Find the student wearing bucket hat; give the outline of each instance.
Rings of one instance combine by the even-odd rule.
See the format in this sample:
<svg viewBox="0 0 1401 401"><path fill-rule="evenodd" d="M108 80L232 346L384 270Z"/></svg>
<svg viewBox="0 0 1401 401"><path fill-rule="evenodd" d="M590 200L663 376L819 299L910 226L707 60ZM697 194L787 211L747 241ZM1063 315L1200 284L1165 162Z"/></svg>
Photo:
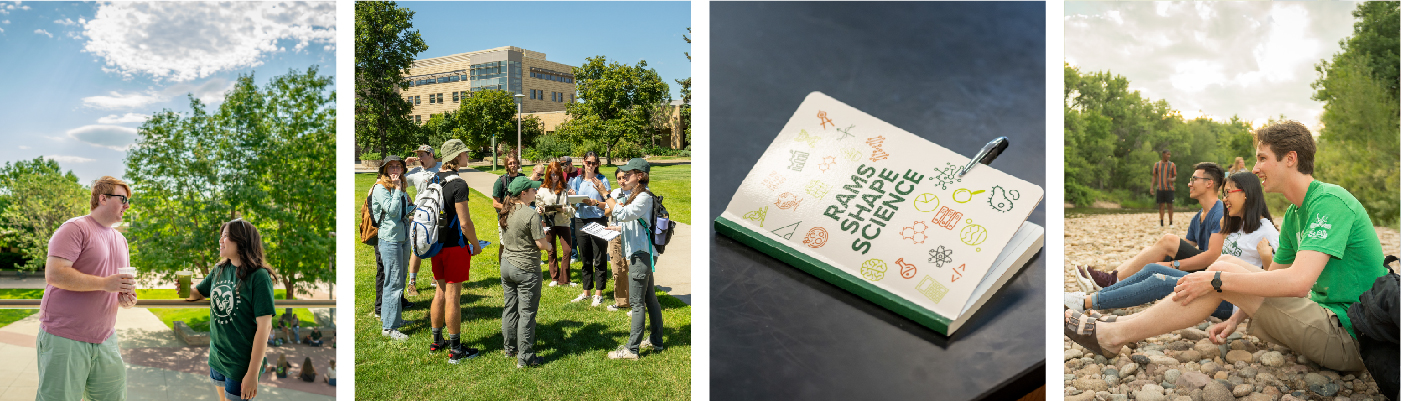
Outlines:
<svg viewBox="0 0 1401 401"><path fill-rule="evenodd" d="M621 168L625 172L620 184L622 189L630 193L626 198L616 200L618 206L614 207L613 215L619 225L609 228L622 232L624 254L629 262L629 293L632 310L630 335L626 344L607 354L608 358L638 360L640 348L651 348L654 352L662 350L662 331L663 323L659 303L654 291L654 270L655 256L646 224L652 222L653 197L648 189L650 165L644 158L634 158ZM646 328L650 319L650 332L647 339L643 341L643 332Z"/></svg>
<svg viewBox="0 0 1401 401"><path fill-rule="evenodd" d="M415 150L416 157L409 157L405 162L411 164L419 161L420 166L412 168L404 175L407 183L415 188L418 192L422 192L427 183L441 168L442 162L434 158L434 150L430 145L424 144ZM409 277L406 289L407 296L419 296L416 287L416 280L421 264L421 260L410 252Z"/></svg>
<svg viewBox="0 0 1401 401"><path fill-rule="evenodd" d="M382 335L396 341L407 340L407 336L397 329L408 323L402 319L403 303L391 301L403 298L406 276L406 266L409 261L408 242L408 232L405 222L410 210L410 202L407 196L403 174L405 170L405 162L396 155L389 155L384 159L378 179L372 190L371 201L371 211L379 223L378 241L377 250L380 254L383 268L376 276L384 278L378 289L382 298L392 300L381 307Z"/></svg>
<svg viewBox="0 0 1401 401"><path fill-rule="evenodd" d="M396 155L388 155L383 160L379 168L377 178L370 194L371 202L381 199L377 195L379 190L397 187L400 192L406 191L401 184L404 180L404 161ZM374 250L376 259L376 296L374 313L376 318L382 318L384 291L386 285L386 264L380 245L375 245ZM387 220L386 210L374 210L373 203L371 207L375 221ZM399 306L397 310L404 310L413 305L402 295L397 297ZM382 228L378 238L385 238L387 232ZM396 169L393 173L395 177L391 179L389 170L391 166ZM405 237L396 241L406 244ZM395 207L395 211L400 211L401 207ZM411 209L411 203L407 205Z"/></svg>
<svg viewBox="0 0 1401 401"><path fill-rule="evenodd" d="M517 367L538 366L542 360L533 350L535 335L536 318L541 292L542 275L540 265L541 249L549 246L542 228L542 217L530 205L534 200L542 183L525 177L517 177L508 184L505 209L497 223L504 233L502 241L503 253L503 262L500 267L501 282L504 293L504 308L502 316L502 329L505 355L518 357Z"/></svg>
<svg viewBox="0 0 1401 401"><path fill-rule="evenodd" d="M437 175L442 181L444 207L440 221L447 222L457 221L441 229L437 238L442 250L431 259L432 271L437 284L431 307L431 325L434 338L429 351L449 350L449 362L455 364L464 359L474 358L479 353L478 349L463 346L460 342L461 318L460 300L462 284L468 281L470 276L471 258L481 251L468 206L469 188L463 179L446 179L458 174L458 169L467 162L466 145L459 139L450 139L444 143L440 149L443 155L443 165ZM446 326L449 337L445 343L442 333ZM465 247L459 246L463 242Z"/></svg>

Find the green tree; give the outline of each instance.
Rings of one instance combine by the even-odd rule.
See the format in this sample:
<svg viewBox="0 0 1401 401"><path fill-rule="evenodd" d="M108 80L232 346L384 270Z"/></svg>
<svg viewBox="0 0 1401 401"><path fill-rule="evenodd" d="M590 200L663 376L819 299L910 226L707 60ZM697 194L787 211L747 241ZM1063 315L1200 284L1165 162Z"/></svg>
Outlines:
<svg viewBox="0 0 1401 401"><path fill-rule="evenodd" d="M675 80L681 87L680 91L683 103L680 108L678 123L684 131L685 138L688 145L691 141L691 129L690 125L691 117L691 77ZM688 34L682 36L687 44L692 44L689 35L691 28L687 27ZM690 62L691 58L688 52L685 52L686 57Z"/></svg>
<svg viewBox="0 0 1401 401"><path fill-rule="evenodd" d="M645 59L632 66L615 62L609 63L605 56L588 57L582 66L573 68L580 102L569 104L567 112L572 121L594 115L598 121L581 122L571 134L586 140L595 141L605 148L605 155L612 164L612 151L619 141L645 142L646 128L655 110L651 105L669 103L669 87L654 69L648 69Z"/></svg>
<svg viewBox="0 0 1401 401"><path fill-rule="evenodd" d="M89 211L90 191L78 182L77 177L70 172L62 173L58 163L40 156L32 160L7 163L0 170L0 198L5 204L0 210L0 238L6 238L9 244L20 249L20 253L28 261L19 268L30 270L42 269L47 261L48 242L58 227L71 218L86 215Z"/></svg>
<svg viewBox="0 0 1401 401"><path fill-rule="evenodd" d="M141 199L128 212L133 264L171 278L175 271L194 268L206 273L217 259L218 229L223 222L240 217L254 224L262 235L266 261L275 269L292 299L296 290L334 279L327 262L333 253L334 192L329 184L334 181L335 118L333 80L312 67L303 73L295 71L272 79L265 88L257 88L251 75L240 76L214 115L208 114L200 101L191 97L191 112L184 115L167 110L157 114L139 128L137 144L127 153L127 173L135 196Z"/></svg>
<svg viewBox="0 0 1401 401"><path fill-rule="evenodd" d="M355 115L356 145L365 150L375 149L381 154L387 154L392 146L410 143L418 133L417 127L407 118L413 107L401 97L400 91L406 88L403 72L408 70L417 54L428 48L411 22L414 12L406 8L399 8L395 2L356 2L355 7L356 16L355 29Z"/></svg>
<svg viewBox="0 0 1401 401"><path fill-rule="evenodd" d="M460 129L459 138L463 140L469 149L486 149L491 146L493 134L496 136L498 144L513 148L517 143L516 124L517 109L512 92L494 89L473 92L468 98L460 103L458 111L453 114L453 127ZM524 146L528 146L534 138L526 138L524 127L522 125L521 140Z"/></svg>

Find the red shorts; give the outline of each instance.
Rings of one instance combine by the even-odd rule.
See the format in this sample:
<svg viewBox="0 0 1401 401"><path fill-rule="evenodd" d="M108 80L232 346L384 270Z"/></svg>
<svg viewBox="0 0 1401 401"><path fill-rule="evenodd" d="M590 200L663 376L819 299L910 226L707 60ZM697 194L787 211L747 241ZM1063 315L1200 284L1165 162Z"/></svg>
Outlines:
<svg viewBox="0 0 1401 401"><path fill-rule="evenodd" d="M448 283L461 283L469 281L472 255L466 247L446 247L441 249L439 253L431 258L432 272L436 280L444 280Z"/></svg>

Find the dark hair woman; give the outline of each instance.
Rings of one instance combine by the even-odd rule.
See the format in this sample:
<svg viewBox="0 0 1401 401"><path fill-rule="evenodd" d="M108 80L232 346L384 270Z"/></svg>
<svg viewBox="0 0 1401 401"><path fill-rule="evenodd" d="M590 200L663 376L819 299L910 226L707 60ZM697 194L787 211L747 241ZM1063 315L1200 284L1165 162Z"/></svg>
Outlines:
<svg viewBox="0 0 1401 401"><path fill-rule="evenodd" d="M607 203L610 189L608 178L599 172L599 156L593 152L588 152L583 156L584 168L578 175L570 179L569 186L573 194L587 197L575 213L575 217L581 220L578 224L582 227L595 223L604 226L608 225L608 217L603 208ZM571 302L583 301L588 298L592 289L592 306L602 305L602 292L606 288L607 260L607 242L595 236L578 234L576 244L582 264L581 280L585 291Z"/></svg>
<svg viewBox="0 0 1401 401"><path fill-rule="evenodd" d="M548 245L543 249L547 249L547 260L552 281L549 286L570 285L570 255L573 247L571 221L574 210L568 201L569 191L567 187L566 174L559 162L550 163L543 179L543 183L535 200L538 212L544 216L544 223L548 228L545 233ZM556 244L563 250L557 253Z"/></svg>
<svg viewBox="0 0 1401 401"><path fill-rule="evenodd" d="M379 223L378 240L376 248L378 265L377 278L377 293L380 297L380 304L382 336L398 341L406 340L408 336L397 330L407 322L402 318L404 294L409 260L407 219L409 218L412 205L408 198L404 174L406 170L404 161L396 155L386 157L379 171L379 176L371 191L371 208L372 218Z"/></svg>
<svg viewBox="0 0 1401 401"><path fill-rule="evenodd" d="M264 262L262 241L257 229L250 223L239 218L222 225L219 243L219 256L221 260L205 278L190 293L190 302L210 297L210 344L209 355L210 377L218 388L220 399L247 400L258 396L257 387L267 345L264 341L272 331L272 317L275 313L273 292L274 272Z"/></svg>
<svg viewBox="0 0 1401 401"><path fill-rule="evenodd" d="M663 322L659 304L654 291L654 276L655 250L651 243L650 226L654 224L653 213L654 198L648 189L650 165L642 158L634 158L621 168L626 172L621 183L622 189L631 192L625 200L619 200L619 204L612 212L619 225L611 228L622 232L623 252L629 262L629 290L632 321L628 343L607 355L611 359L638 359L640 348L650 348L654 351L662 351L662 332ZM643 330L649 328L646 323L650 319L650 335L643 341Z"/></svg>
<svg viewBox="0 0 1401 401"><path fill-rule="evenodd" d="M531 209L530 202L537 201L536 190L542 183L525 177L516 177L508 186L505 209L498 222L503 231L503 258L500 267L501 282L504 293L504 307L502 317L502 329L505 355L518 358L517 367L535 366L541 364L542 358L536 356L533 348L536 318L541 291L540 248L548 246L542 227L540 214Z"/></svg>

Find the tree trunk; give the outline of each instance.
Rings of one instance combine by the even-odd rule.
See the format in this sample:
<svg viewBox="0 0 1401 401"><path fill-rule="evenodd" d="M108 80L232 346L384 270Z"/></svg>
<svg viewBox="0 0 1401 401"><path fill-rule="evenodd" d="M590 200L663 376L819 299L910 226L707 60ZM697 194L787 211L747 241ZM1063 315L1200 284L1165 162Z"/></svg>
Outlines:
<svg viewBox="0 0 1401 401"><path fill-rule="evenodd" d="M294 280L288 275L284 275L283 280L286 291L286 300L295 300Z"/></svg>

